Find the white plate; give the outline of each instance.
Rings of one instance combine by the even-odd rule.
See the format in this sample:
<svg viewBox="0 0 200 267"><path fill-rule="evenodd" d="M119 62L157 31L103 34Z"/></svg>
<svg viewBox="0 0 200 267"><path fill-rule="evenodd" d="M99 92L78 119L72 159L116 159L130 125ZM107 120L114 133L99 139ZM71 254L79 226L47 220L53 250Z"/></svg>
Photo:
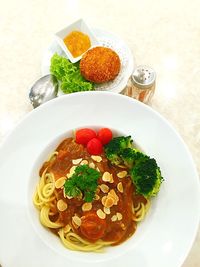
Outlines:
<svg viewBox="0 0 200 267"><path fill-rule="evenodd" d="M130 267L176 267L181 266L189 251L194 240L198 227L200 212L200 195L198 175L190 154L188 150L180 137L164 118L147 106L137 101L123 95L106 92L84 92L67 95L50 101L31 112L13 131L7 138L0 149L0 213L1 217L0 224L0 263L4 267L64 267L68 266L79 267L105 267L112 266L119 267L123 266ZM104 254L92 253L85 253L70 251L64 248L57 237L42 227L38 220L38 215L32 205L32 193L35 189L36 179L31 173L33 169L38 163L38 158L46 157L46 148L50 149L49 144L57 145L65 133L78 127L91 126L98 126L98 125L112 128L127 134L131 134L136 143L148 154L156 159L161 168L165 180L157 197L153 199L151 208L144 221L138 225L137 231L129 240L118 246L108 248Z"/></svg>
<svg viewBox="0 0 200 267"><path fill-rule="evenodd" d="M117 52L120 58L121 62L121 68L119 73L117 77L112 81L106 83L95 85L95 89L98 90L103 91L101 90L111 91L116 93L120 93L126 86L129 78L133 72L134 66L133 56L130 49L123 40L109 32L99 29L92 29L94 34L98 40L101 46L109 47L110 48ZM42 61L42 65L41 69L42 71L42 75L45 75L50 73L50 61L53 54L57 52L59 55L66 56L62 49L58 44L56 40L54 40L47 49L44 54Z"/></svg>

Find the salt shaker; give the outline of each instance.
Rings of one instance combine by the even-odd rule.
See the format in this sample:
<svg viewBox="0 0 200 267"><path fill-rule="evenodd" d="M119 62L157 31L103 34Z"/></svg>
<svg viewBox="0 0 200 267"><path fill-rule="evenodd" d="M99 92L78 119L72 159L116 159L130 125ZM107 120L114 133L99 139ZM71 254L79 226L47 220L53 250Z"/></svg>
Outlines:
<svg viewBox="0 0 200 267"><path fill-rule="evenodd" d="M123 93L128 96L132 97L142 102L147 103L149 102L153 95L155 90L155 86L156 74L154 70L151 67L147 66L139 65L134 71L131 76L127 86L124 91Z"/></svg>

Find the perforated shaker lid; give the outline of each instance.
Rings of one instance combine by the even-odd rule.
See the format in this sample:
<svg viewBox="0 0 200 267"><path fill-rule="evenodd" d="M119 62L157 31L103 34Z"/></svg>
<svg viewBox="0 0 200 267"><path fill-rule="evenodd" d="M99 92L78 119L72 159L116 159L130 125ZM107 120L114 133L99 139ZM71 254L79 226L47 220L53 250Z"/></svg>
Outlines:
<svg viewBox="0 0 200 267"><path fill-rule="evenodd" d="M154 70L150 67L141 65L137 67L136 68L133 73L131 77L133 82L134 83L140 88L145 88L149 87L154 84L156 78L156 74Z"/></svg>

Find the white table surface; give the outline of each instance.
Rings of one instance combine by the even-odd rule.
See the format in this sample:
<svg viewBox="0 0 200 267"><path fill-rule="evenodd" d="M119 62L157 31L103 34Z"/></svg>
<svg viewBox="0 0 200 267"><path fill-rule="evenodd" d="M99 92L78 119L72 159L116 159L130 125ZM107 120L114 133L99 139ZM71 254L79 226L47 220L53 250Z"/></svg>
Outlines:
<svg viewBox="0 0 200 267"><path fill-rule="evenodd" d="M79 18L85 18L89 25L110 31L122 38L130 46L136 65L145 64L152 66L157 71L157 80L156 91L151 106L160 113L173 125L183 138L189 149L197 166L198 172L200 172L200 66L200 0L194 0L139 0L70 0L59 0L55 1L45 0L8 0L1 1L0 18L0 143L20 119L32 110L28 97L28 91L33 82L41 76L41 60L46 48L52 40L54 33ZM184 267L195 267L200 266L200 231L183 266Z"/></svg>

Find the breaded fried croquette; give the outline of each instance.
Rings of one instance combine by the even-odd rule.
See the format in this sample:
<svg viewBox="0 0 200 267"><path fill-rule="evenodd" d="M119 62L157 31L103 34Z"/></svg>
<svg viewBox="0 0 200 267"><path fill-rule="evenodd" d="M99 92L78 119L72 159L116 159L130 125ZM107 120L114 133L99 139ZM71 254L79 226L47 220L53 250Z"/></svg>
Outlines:
<svg viewBox="0 0 200 267"><path fill-rule="evenodd" d="M121 62L120 64L120 59L117 53L111 49L110 48L102 47L94 47L86 52L83 56L80 62L80 70L83 77L87 80L96 83L100 83L107 82L114 79L118 74L120 70Z"/></svg>

